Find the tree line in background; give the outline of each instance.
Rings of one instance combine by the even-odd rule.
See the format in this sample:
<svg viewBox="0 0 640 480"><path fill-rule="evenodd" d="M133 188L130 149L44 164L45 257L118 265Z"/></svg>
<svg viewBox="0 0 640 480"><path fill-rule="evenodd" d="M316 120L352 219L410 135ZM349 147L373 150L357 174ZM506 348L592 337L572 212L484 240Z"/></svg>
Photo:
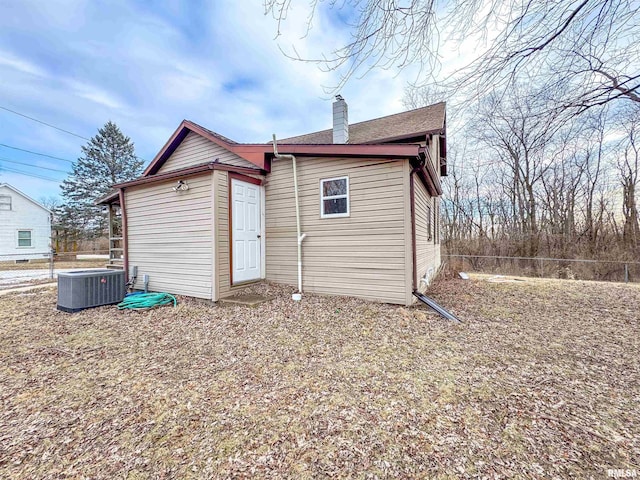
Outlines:
<svg viewBox="0 0 640 480"><path fill-rule="evenodd" d="M115 123L109 121L81 148L82 154L72 166L72 171L62 184L62 202L45 201L54 213L53 229L54 233L53 246L57 252L68 252L77 251L82 243L95 243L108 237L109 230L107 210L102 206L96 204L96 200L110 193L112 185L136 178L142 173L143 162L135 154L134 145L130 138L124 135Z"/></svg>
<svg viewBox="0 0 640 480"><path fill-rule="evenodd" d="M548 257L571 259L579 258L603 260L636 261L640 260L640 220L638 212L638 184L640 169L640 106L630 102L624 105L603 107L578 116L567 117L551 112L539 113L540 104L546 101L544 92L528 93L515 89L506 96L491 95L479 102L472 112L467 112L467 121L459 130L451 131L448 164L449 177L443 182L444 193L442 206L443 244L447 253L482 256Z"/></svg>

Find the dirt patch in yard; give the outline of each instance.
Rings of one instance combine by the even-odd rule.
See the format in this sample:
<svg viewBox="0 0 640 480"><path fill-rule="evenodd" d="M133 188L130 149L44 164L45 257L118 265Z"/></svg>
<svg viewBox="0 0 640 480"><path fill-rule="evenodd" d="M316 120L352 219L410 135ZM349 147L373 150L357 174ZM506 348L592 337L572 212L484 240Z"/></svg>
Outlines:
<svg viewBox="0 0 640 480"><path fill-rule="evenodd" d="M120 312L110 306L70 315L55 310L55 289L0 297L0 477L5 478L386 478L493 478L606 477L608 468L640 468L639 360L640 290L637 286L549 280L521 283L450 280L437 284L429 294L467 322L461 326L450 323L420 307L405 308L350 299L307 295L299 305L290 301L291 288L264 285L254 290L275 299L258 307L218 306L182 297L177 308L165 307L147 312Z"/></svg>

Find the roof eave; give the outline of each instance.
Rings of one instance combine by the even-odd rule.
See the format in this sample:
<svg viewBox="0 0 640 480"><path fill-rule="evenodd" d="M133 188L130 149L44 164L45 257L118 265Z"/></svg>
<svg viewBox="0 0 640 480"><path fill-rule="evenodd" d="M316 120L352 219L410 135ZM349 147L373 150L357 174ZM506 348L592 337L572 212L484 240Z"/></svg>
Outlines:
<svg viewBox="0 0 640 480"><path fill-rule="evenodd" d="M189 130L186 126L186 120L183 120L166 143L146 168L142 175L146 176L155 174L162 166L189 132Z"/></svg>
<svg viewBox="0 0 640 480"><path fill-rule="evenodd" d="M18 189L7 183L0 183L0 186L4 186L13 191L32 203L51 214L54 214L51 210L40 203L36 201Z"/></svg>
<svg viewBox="0 0 640 480"><path fill-rule="evenodd" d="M373 140L362 144L379 144L393 142L398 142L404 140L412 141L413 140L421 140L425 138L429 135L444 134L445 130L444 128L440 128L436 129L430 130L425 131L412 133L410 134Z"/></svg>
<svg viewBox="0 0 640 480"><path fill-rule="evenodd" d="M338 157L376 157L399 158L412 158L419 154L420 144L398 144L394 145L384 144L323 144L319 145L315 144L278 144L278 149L279 153L288 154L294 154L298 156Z"/></svg>
<svg viewBox="0 0 640 480"><path fill-rule="evenodd" d="M193 132L232 152L261 169L265 169L265 162L264 153L260 148L256 149L256 145L251 145L231 143L227 142L195 123L188 120L183 120L174 133L144 171L142 176L147 176L156 174L188 134L189 132Z"/></svg>
<svg viewBox="0 0 640 480"><path fill-rule="evenodd" d="M430 195L435 196L439 196L443 194L442 185L439 177L431 160L430 150L424 147L420 149L420 156L423 160L423 164L418 171L419 176L427 188Z"/></svg>
<svg viewBox="0 0 640 480"><path fill-rule="evenodd" d="M129 187L171 180L182 177L196 175L214 170L230 171L239 173L257 175L264 175L267 173L264 169L242 167L216 162L209 162L164 173L152 175L143 176L133 180L116 184L111 188L120 189L129 188Z"/></svg>
<svg viewBox="0 0 640 480"><path fill-rule="evenodd" d="M96 205L109 205L114 203L118 203L119 199L119 192L118 190L114 190L106 195L97 199L95 202Z"/></svg>

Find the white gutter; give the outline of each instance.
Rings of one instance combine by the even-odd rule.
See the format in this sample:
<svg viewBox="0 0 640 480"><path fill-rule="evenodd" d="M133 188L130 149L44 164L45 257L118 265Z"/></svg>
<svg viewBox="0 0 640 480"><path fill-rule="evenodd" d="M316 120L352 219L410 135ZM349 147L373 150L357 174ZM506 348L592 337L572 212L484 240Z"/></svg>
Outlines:
<svg viewBox="0 0 640 480"><path fill-rule="evenodd" d="M273 140L274 156L279 159L288 159L292 160L293 173L294 189L296 216L297 240L297 255L298 277L298 293L293 295L293 300L300 300L302 292L302 242L307 234L301 234L300 212L297 173L296 159L294 155L290 154L279 154L277 150L276 135L273 133Z"/></svg>

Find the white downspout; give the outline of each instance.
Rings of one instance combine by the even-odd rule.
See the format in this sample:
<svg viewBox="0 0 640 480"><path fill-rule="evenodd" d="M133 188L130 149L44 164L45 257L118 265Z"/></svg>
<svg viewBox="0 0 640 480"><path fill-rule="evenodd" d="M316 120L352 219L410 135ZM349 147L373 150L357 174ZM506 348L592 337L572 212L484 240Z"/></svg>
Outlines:
<svg viewBox="0 0 640 480"><path fill-rule="evenodd" d="M293 295L293 300L300 300L302 292L302 242L307 234L301 234L300 212L299 201L296 159L294 155L290 154L279 154L277 150L276 135L273 133L273 140L274 156L279 159L288 159L292 160L295 202L297 237L297 255L298 277L298 294Z"/></svg>

